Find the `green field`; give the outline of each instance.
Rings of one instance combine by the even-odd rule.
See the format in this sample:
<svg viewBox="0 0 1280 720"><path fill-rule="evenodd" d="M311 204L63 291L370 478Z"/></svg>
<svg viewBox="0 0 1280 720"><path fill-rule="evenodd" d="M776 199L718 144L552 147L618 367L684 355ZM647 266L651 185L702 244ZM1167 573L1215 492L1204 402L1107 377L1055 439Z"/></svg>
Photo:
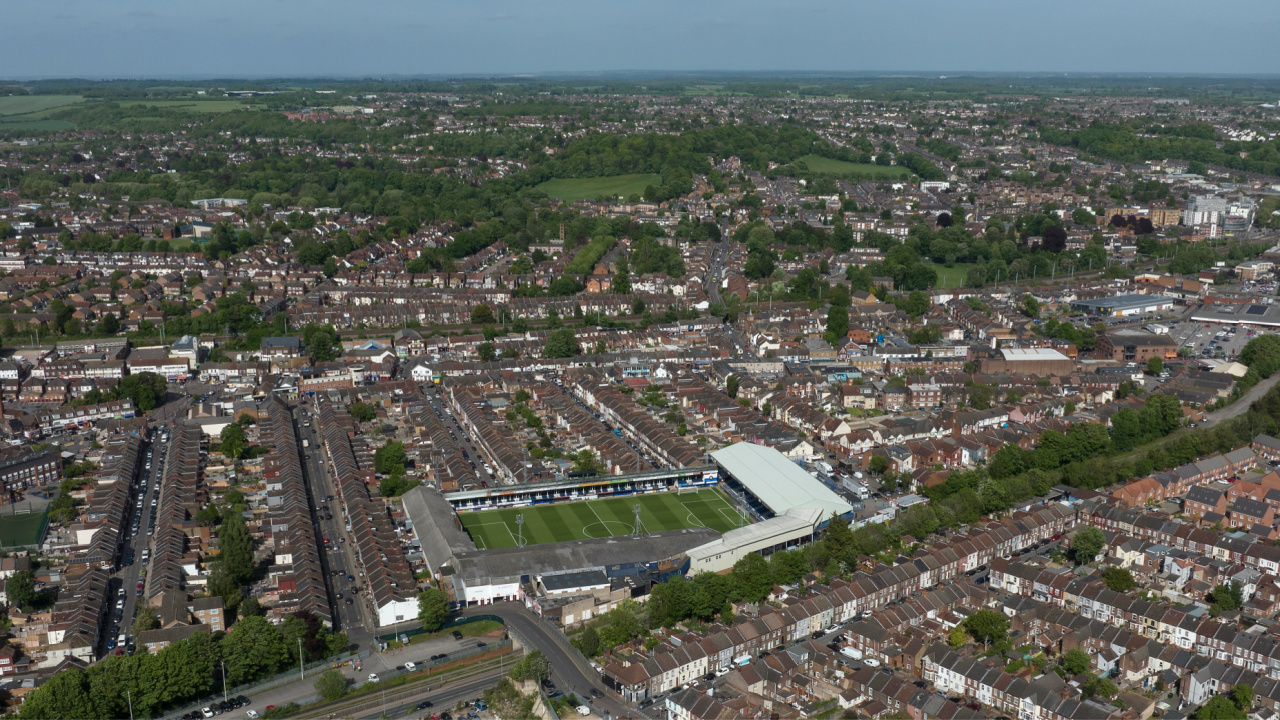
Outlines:
<svg viewBox="0 0 1280 720"><path fill-rule="evenodd" d="M938 275L938 288L957 288L963 285L966 273L977 264L973 263L957 263L952 267L947 267L941 264L934 264L933 266Z"/></svg>
<svg viewBox="0 0 1280 720"><path fill-rule="evenodd" d="M810 154L797 159L796 163L804 161L810 172L821 174L846 175L872 175L889 179L899 179L903 174L912 175L911 171L904 167L896 166L884 166L843 161Z"/></svg>
<svg viewBox="0 0 1280 720"><path fill-rule="evenodd" d="M8 96L0 97L0 116L31 114L68 105L83 102L84 98L78 95L26 95L24 96Z"/></svg>
<svg viewBox="0 0 1280 720"><path fill-rule="evenodd" d="M144 100L119 102L120 107L141 106L182 109L194 112L220 113L246 109L248 106L238 100L228 99L219 99L215 100Z"/></svg>
<svg viewBox="0 0 1280 720"><path fill-rule="evenodd" d="M48 510L38 513L21 513L14 515L4 514L0 516L0 547L9 547L35 545L39 544L46 520Z"/></svg>
<svg viewBox="0 0 1280 720"><path fill-rule="evenodd" d="M0 118L0 132L7 131L57 131L74 130L76 126L72 123L61 120L13 120L6 118Z"/></svg>
<svg viewBox="0 0 1280 720"><path fill-rule="evenodd" d="M462 524L480 549L490 549L633 534L635 521L633 505L641 504L642 532L656 532L706 526L722 533L740 525L739 513L726 496L716 489L705 488L693 493L678 494L673 492L516 508L459 513ZM517 515L524 515L523 543L518 543Z"/></svg>
<svg viewBox="0 0 1280 720"><path fill-rule="evenodd" d="M557 179L545 181L535 187L546 193L548 197L570 202L578 200L592 200L601 195L608 197L638 195L642 194L646 186L661 184L661 176L654 174L632 174L616 176L591 178Z"/></svg>

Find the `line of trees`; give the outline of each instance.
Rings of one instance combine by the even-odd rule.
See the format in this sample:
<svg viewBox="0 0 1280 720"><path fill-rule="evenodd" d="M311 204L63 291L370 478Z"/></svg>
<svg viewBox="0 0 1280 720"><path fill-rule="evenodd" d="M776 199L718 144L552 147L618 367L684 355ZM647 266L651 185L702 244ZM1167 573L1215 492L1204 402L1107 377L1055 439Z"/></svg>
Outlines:
<svg viewBox="0 0 1280 720"><path fill-rule="evenodd" d="M228 688L258 681L297 665L300 639L304 661L315 661L347 650L346 635L332 633L312 614L300 611L287 617L278 627L259 615L244 617L225 633L198 633L185 640L175 642L154 654L144 650L136 654L110 657L83 669L74 666L58 673L28 695L18 712L18 718L38 720L106 720L130 716L129 701L136 717L149 717L208 695L220 687L221 663L225 663Z"/></svg>

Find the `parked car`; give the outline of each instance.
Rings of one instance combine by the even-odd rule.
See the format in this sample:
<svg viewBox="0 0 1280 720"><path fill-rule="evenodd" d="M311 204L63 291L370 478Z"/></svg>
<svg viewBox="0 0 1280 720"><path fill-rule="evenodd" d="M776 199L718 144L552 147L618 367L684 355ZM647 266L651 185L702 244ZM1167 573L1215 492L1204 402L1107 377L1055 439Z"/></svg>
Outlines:
<svg viewBox="0 0 1280 720"><path fill-rule="evenodd" d="M370 673L368 676L368 682L372 683L376 683L380 682L380 679L376 673Z"/></svg>

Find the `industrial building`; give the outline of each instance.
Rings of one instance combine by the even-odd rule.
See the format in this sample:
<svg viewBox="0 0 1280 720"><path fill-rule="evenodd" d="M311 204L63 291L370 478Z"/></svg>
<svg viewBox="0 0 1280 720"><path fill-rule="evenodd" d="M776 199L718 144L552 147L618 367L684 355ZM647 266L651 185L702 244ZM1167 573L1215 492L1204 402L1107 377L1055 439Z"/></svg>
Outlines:
<svg viewBox="0 0 1280 720"><path fill-rule="evenodd" d="M1128 294L1104 298L1074 301L1070 303L1071 309L1093 315L1118 317L1135 315L1172 309L1176 305L1173 298L1157 295Z"/></svg>
<svg viewBox="0 0 1280 720"><path fill-rule="evenodd" d="M1142 332L1117 332L1103 334L1098 338L1097 355L1120 361L1144 363L1151 358L1176 358L1178 354L1178 344L1168 336Z"/></svg>
<svg viewBox="0 0 1280 720"><path fill-rule="evenodd" d="M1065 376L1075 371L1075 362L1058 350L1047 348L1001 348L989 357L981 358L978 362L980 373L1016 373L1034 376Z"/></svg>
<svg viewBox="0 0 1280 720"><path fill-rule="evenodd" d="M1242 326L1254 326L1260 328L1271 328L1280 327L1280 305L1272 304L1230 303L1215 303L1205 305L1194 312L1191 319L1197 322L1214 323Z"/></svg>

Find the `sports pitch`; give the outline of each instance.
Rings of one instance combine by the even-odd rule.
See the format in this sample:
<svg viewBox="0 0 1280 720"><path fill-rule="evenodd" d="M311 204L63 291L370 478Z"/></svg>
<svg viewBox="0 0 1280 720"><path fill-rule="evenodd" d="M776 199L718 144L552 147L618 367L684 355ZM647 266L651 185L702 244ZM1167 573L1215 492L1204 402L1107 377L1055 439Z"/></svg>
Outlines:
<svg viewBox="0 0 1280 720"><path fill-rule="evenodd" d="M6 514L0 515L0 547L30 546L39 544L43 538L44 530L47 522L48 508L41 512L29 512L12 515Z"/></svg>
<svg viewBox="0 0 1280 720"><path fill-rule="evenodd" d="M672 492L513 508L459 513L462 524L480 549L488 549L634 534L635 522L634 505L641 505L641 532L656 532L699 527L707 527L723 533L744 523L735 507L723 493L710 487L693 492L681 493ZM524 515L523 530L517 528L516 515ZM516 541L522 535L523 543Z"/></svg>

